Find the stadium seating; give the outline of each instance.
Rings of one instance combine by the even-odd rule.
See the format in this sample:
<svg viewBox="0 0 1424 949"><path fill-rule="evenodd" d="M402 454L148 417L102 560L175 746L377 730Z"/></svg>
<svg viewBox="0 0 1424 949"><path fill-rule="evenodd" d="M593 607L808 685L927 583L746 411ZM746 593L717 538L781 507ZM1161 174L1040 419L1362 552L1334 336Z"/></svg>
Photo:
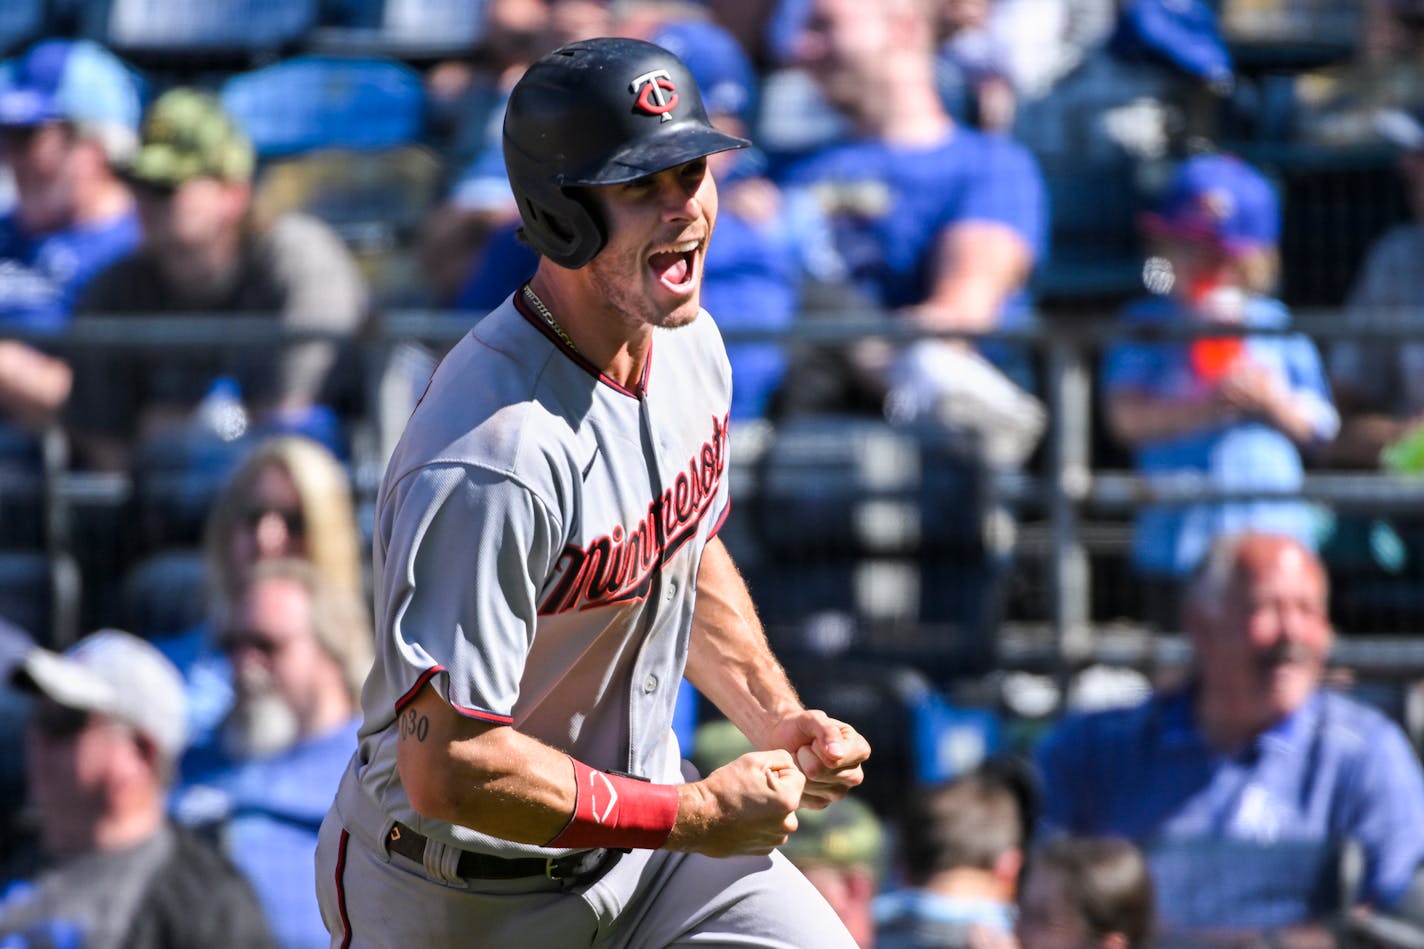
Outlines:
<svg viewBox="0 0 1424 949"><path fill-rule="evenodd" d="M408 144L419 140L424 102L421 78L413 69L393 60L366 57L302 55L253 71L237 73L224 83L220 95L224 108L249 136L261 159L266 160L322 149L382 149Z"/></svg>
<svg viewBox="0 0 1424 949"><path fill-rule="evenodd" d="M330 224L353 251L379 303L414 295L415 269L409 254L418 226L438 198L445 171L436 155L419 145L424 117L424 92L418 72L395 60L376 57L305 55L229 78L221 90L224 106L252 138L262 163L255 200L259 215L269 218L284 211L303 211Z"/></svg>
<svg viewBox="0 0 1424 949"><path fill-rule="evenodd" d="M220 56L255 57L294 47L317 22L320 0L80 0L79 26L82 34L107 46L124 56L141 60L160 57L185 59Z"/></svg>
<svg viewBox="0 0 1424 949"><path fill-rule="evenodd" d="M338 0L335 20L338 25L321 28L311 38L313 48L391 55L413 60L431 60L444 57L465 55L475 48L483 36L486 10L490 0Z"/></svg>
<svg viewBox="0 0 1424 949"><path fill-rule="evenodd" d="M6 0L0 7L0 56L11 55L42 35L48 20L45 0Z"/></svg>
<svg viewBox="0 0 1424 949"><path fill-rule="evenodd" d="M846 615L856 627L854 651L915 664L936 678L981 672L992 663L1006 566L992 541L994 513L987 470L938 430L895 425L866 418L817 416L790 419L778 426L755 470L754 517L757 551L745 568L767 625L797 626L826 613Z"/></svg>
<svg viewBox="0 0 1424 949"><path fill-rule="evenodd" d="M205 567L201 550L174 548L153 555L135 566L124 579L122 589L122 606L123 628L149 639L163 639L186 632L203 620L205 613Z"/></svg>

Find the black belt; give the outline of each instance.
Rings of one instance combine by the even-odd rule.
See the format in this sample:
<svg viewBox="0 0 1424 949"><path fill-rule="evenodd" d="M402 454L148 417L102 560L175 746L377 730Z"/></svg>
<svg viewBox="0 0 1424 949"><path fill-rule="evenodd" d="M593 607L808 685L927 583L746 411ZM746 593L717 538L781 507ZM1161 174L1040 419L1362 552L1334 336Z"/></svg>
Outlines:
<svg viewBox="0 0 1424 949"><path fill-rule="evenodd" d="M623 851L612 849L597 849L573 853L565 856L545 858L539 857L507 858L466 850L462 850L456 866L456 874L463 879L510 879L539 876L576 883L602 874L622 856ZM423 865L427 837L397 821L386 837L386 850Z"/></svg>

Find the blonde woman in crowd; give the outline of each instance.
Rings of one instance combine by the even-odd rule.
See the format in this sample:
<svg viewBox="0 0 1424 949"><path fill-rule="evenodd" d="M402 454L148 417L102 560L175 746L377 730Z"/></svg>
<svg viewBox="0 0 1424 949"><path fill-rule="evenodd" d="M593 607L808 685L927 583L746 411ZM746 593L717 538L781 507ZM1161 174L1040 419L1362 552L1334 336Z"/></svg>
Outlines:
<svg viewBox="0 0 1424 949"><path fill-rule="evenodd" d="M258 443L231 476L210 513L205 532L203 556L208 594L207 618L195 628L159 644L186 674L192 746L206 743L233 705L232 669L215 644L212 629L220 629L258 564L271 559L298 559L310 562L326 584L364 601L362 545L350 478L339 460L320 444L299 435L279 435Z"/></svg>

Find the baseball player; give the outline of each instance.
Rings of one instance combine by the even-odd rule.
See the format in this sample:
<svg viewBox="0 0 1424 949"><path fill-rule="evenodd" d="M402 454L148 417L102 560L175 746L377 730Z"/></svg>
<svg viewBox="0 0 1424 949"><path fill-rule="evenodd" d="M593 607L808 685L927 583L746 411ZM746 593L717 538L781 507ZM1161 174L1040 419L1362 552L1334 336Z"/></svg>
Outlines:
<svg viewBox="0 0 1424 949"><path fill-rule="evenodd" d="M319 836L318 891L334 947L853 946L827 904L775 849L795 830L797 806L825 806L859 783L870 747L852 727L802 706L766 643L744 584L716 532L727 512L729 366L717 328L699 307L699 283L718 204L705 156L748 144L712 128L685 64L659 46L607 37L564 46L533 64L511 93L503 132L508 172L529 242L542 256L535 276L466 335L441 362L390 461L378 496L375 544L377 659L365 689L360 742ZM760 748L700 778L683 774L671 724L676 687L683 673Z"/></svg>

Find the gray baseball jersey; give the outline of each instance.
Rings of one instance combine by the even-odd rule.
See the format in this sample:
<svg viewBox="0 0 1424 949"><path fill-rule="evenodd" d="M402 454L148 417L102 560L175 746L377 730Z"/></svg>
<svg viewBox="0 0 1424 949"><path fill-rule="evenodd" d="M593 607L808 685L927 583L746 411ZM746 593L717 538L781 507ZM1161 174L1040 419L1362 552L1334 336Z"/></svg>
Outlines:
<svg viewBox="0 0 1424 949"><path fill-rule="evenodd" d="M700 556L727 512L727 421L731 388L730 369L718 329L705 313L685 328L656 331L639 392L624 389L573 351L516 295L473 327L440 364L391 458L378 496L374 548L378 649L362 700L364 714L357 768L362 786L387 815L453 846L502 854L559 852L506 841L414 813L396 771L397 715L428 681L463 716L515 727L597 768L625 771L661 782L678 782L680 754L671 726L675 696L684 667Z"/></svg>

